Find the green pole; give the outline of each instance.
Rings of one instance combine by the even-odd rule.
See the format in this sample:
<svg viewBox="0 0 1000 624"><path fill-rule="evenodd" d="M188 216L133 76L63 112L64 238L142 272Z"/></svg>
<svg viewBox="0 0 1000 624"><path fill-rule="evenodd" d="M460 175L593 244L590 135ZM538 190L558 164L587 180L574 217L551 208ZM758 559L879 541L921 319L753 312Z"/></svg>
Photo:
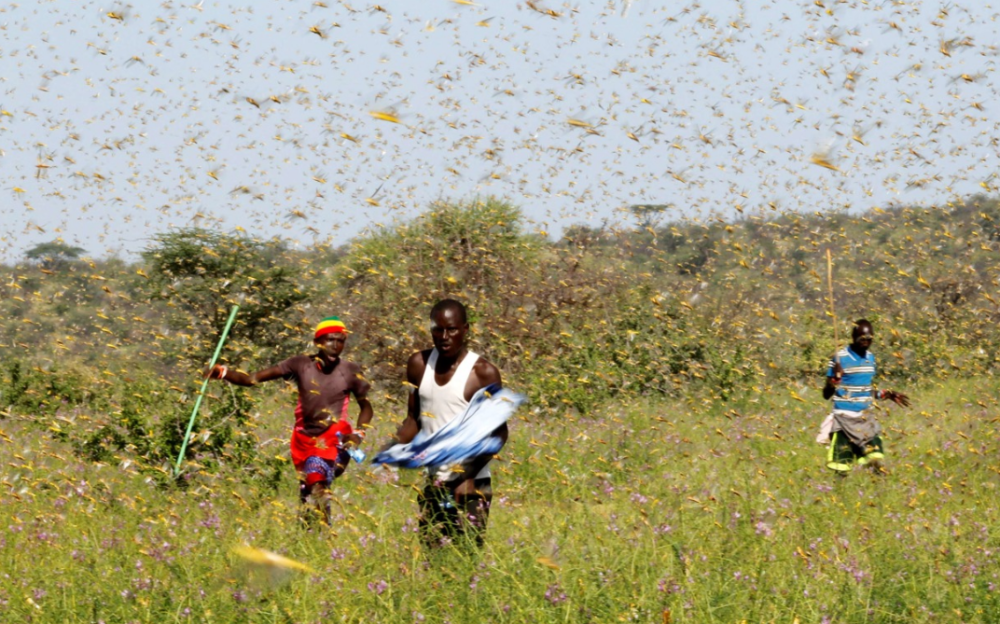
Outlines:
<svg viewBox="0 0 1000 624"><path fill-rule="evenodd" d="M196 416L200 407L210 378L206 376L204 380L193 409L176 463L174 473L175 478L180 472L180 468L194 424ZM214 367L239 309L239 305L234 305L231 312L209 365L209 371Z"/></svg>

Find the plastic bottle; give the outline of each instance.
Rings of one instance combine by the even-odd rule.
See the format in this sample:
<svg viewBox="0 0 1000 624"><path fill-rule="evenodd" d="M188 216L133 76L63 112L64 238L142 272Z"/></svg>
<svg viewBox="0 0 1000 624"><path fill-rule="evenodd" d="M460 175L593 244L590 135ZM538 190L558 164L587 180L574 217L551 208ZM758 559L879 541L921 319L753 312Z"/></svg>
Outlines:
<svg viewBox="0 0 1000 624"><path fill-rule="evenodd" d="M368 455L363 450L355 446L354 446L344 448L353 461L359 464L363 463ZM343 447L342 436L338 431L337 437L341 442L339 446Z"/></svg>

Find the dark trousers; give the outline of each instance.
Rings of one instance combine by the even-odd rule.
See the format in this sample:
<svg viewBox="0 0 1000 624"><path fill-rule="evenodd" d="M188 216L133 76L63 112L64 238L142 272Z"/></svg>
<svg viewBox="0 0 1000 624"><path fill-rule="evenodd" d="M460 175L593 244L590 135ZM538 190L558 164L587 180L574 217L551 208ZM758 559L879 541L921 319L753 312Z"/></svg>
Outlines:
<svg viewBox="0 0 1000 624"><path fill-rule="evenodd" d="M453 492L455 484L427 485L418 496L418 503L420 510L419 528L422 539L427 544L433 546L439 545L446 539L453 541L460 541L464 538L472 539L477 546L482 546L488 518L492 491L490 478L475 479L476 494L455 496Z"/></svg>

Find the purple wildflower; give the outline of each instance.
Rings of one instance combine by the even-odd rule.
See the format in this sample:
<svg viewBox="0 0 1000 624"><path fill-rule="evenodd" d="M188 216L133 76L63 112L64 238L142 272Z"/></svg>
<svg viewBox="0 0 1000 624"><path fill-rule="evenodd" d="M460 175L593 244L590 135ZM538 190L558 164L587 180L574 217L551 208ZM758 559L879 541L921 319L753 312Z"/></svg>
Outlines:
<svg viewBox="0 0 1000 624"><path fill-rule="evenodd" d="M553 583L547 587L545 594L545 599L553 605L557 605L567 600L568 596L562 590L559 583Z"/></svg>
<svg viewBox="0 0 1000 624"><path fill-rule="evenodd" d="M772 530L768 524L760 520L755 526L755 533L758 535L762 535L765 537L770 537L774 534Z"/></svg>

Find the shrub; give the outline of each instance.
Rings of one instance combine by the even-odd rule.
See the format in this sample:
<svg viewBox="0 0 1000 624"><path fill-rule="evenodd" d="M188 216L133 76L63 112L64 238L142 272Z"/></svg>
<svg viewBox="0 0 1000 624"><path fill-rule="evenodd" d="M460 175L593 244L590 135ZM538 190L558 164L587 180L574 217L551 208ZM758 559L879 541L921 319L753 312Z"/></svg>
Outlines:
<svg viewBox="0 0 1000 624"><path fill-rule="evenodd" d="M201 229L182 229L158 235L143 255L150 268L143 290L152 299L165 301L170 307L169 323L176 330L191 334L182 353L187 359L200 364L208 360L233 304L239 303L241 307L237 322L232 329L227 354L232 361L240 361L254 355L267 359L294 348L308 328L310 322L302 316L300 305L314 294L302 284L302 267L286 258L287 248L281 240L261 241L247 237L228 235Z"/></svg>

